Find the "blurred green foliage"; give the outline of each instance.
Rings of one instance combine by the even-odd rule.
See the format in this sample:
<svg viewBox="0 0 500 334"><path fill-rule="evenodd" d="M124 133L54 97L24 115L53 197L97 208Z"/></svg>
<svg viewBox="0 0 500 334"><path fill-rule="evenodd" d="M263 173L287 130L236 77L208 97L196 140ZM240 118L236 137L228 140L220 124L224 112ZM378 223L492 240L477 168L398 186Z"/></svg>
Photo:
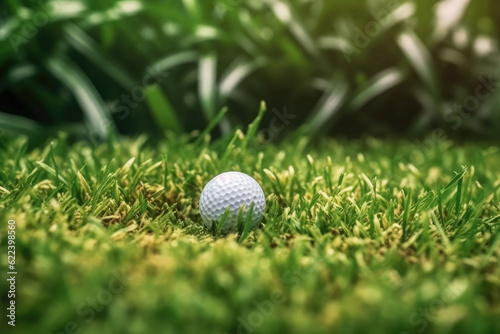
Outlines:
<svg viewBox="0 0 500 334"><path fill-rule="evenodd" d="M41 136L47 131L62 129L87 137L104 137L109 130L123 133L168 130L178 133L204 128L213 121L225 105L229 110L219 124L220 131L225 132L254 118L261 100L265 100L270 108L296 116L283 134L298 128L311 135L328 133L356 136L362 134L416 136L440 128L456 136L499 137L500 129L499 93L496 89L500 4L495 0L395 1L369 0L362 1L318 0L216 0L127 1L107 0L48 1L6 0L0 6L0 127L5 131ZM270 124L273 114L269 113L263 124Z"/></svg>

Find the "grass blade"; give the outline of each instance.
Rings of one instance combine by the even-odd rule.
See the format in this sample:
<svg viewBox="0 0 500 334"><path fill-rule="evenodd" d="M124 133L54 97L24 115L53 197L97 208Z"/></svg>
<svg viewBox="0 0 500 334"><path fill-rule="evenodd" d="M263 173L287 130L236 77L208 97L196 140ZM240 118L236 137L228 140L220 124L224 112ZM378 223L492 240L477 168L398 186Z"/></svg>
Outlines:
<svg viewBox="0 0 500 334"><path fill-rule="evenodd" d="M248 76L259 68L263 66L266 62L264 58L260 58L252 62L240 63L236 65L225 73L222 78L219 87L220 96L224 99L228 97L235 88Z"/></svg>
<svg viewBox="0 0 500 334"><path fill-rule="evenodd" d="M108 134L115 131L114 123L112 119L109 115L105 104L98 92L85 74L74 64L71 61L60 56L56 56L49 60L47 65L52 74L67 86L74 95L82 109L92 128L92 132L101 139L107 138Z"/></svg>
<svg viewBox="0 0 500 334"><path fill-rule="evenodd" d="M65 37L72 46L91 61L103 71L105 72L126 90L132 89L135 85L134 81L121 69L116 64L116 62L110 60L99 50L100 48L86 33L77 26L73 24L69 24L64 27Z"/></svg>
<svg viewBox="0 0 500 334"><path fill-rule="evenodd" d="M359 91L357 93L350 105L350 109L357 110L366 105L370 101L380 95L388 91L392 88L400 84L404 81L406 75L402 70L395 68L391 68L381 72L374 77Z"/></svg>
<svg viewBox="0 0 500 334"><path fill-rule="evenodd" d="M196 141L194 145L196 146L200 145L200 144L205 138L219 123L224 117L228 110L228 109L229 108L225 107L221 109L221 111L214 118L207 127L199 136Z"/></svg>
<svg viewBox="0 0 500 334"><path fill-rule="evenodd" d="M430 52L424 44L413 31L408 30L400 34L397 39L397 43L410 63L422 80L428 89L432 94L436 99L439 95L438 80L435 71Z"/></svg>
<svg viewBox="0 0 500 334"><path fill-rule="evenodd" d="M230 214L230 207L227 207L224 213L219 222L217 222L216 228L215 233L216 231L216 235L220 235L221 232Z"/></svg>
<svg viewBox="0 0 500 334"><path fill-rule="evenodd" d="M267 109L266 105L264 101L261 101L260 108L258 114L256 118L249 126L246 134L242 144L241 147L244 151L247 147L249 142L254 138L257 133L260 124L262 120L263 116Z"/></svg>
<svg viewBox="0 0 500 334"><path fill-rule="evenodd" d="M252 221L253 211L255 203L251 203L251 204L247 213L246 212L246 216L242 230L240 229L241 236L240 237L238 241L240 244L245 240L249 233L251 229L252 225ZM243 209L239 211L241 212L240 213L244 210Z"/></svg>
<svg viewBox="0 0 500 334"><path fill-rule="evenodd" d="M308 131L311 135L316 134L322 129L324 129L325 125L331 122L334 117L340 110L345 100L348 90L347 85L340 80L335 80L330 89L326 91L322 98L319 102L313 115L310 119L308 123Z"/></svg>
<svg viewBox="0 0 500 334"><path fill-rule="evenodd" d="M445 232L441 223L437 217L434 212L431 211L431 214L432 220L442 239L443 244L448 250L450 247L450 242Z"/></svg>
<svg viewBox="0 0 500 334"><path fill-rule="evenodd" d="M215 117L216 99L216 92L217 88L216 81L216 75L217 59L215 54L211 53L203 56L199 61L198 85L200 100L207 120L211 120Z"/></svg>
<svg viewBox="0 0 500 334"><path fill-rule="evenodd" d="M164 130L169 130L177 134L183 133L183 129L174 109L158 84L154 84L145 88L146 98L148 104L151 112L161 128Z"/></svg>
<svg viewBox="0 0 500 334"><path fill-rule="evenodd" d="M459 172L456 175L445 187L443 191L446 192L452 188L453 188L455 184L459 182L459 180L463 179L463 178L467 171L467 166L463 166Z"/></svg>
<svg viewBox="0 0 500 334"><path fill-rule="evenodd" d="M37 138L45 133L45 129L36 122L26 118L19 116L0 112L0 130L8 134L19 135L25 135L31 138Z"/></svg>
<svg viewBox="0 0 500 334"><path fill-rule="evenodd" d="M181 52L171 55L152 64L149 67L153 74L159 74L163 72L167 72L172 69L180 65L185 64L191 62L196 62L199 57L197 52L191 51Z"/></svg>

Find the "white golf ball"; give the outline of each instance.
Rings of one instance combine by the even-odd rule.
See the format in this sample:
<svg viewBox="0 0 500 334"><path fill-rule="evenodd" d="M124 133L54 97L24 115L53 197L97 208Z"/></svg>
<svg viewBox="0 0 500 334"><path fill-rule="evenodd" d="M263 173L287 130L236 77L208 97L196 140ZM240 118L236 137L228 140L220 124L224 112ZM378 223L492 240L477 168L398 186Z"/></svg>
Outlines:
<svg viewBox="0 0 500 334"><path fill-rule="evenodd" d="M221 220L228 207L230 211L229 215L223 227L223 231L236 231L240 209L244 206L243 213L243 221L245 221L248 212L252 203L254 203L252 218L252 228L255 228L261 221L266 205L265 196L263 191L259 184L251 177L243 173L237 172L226 172L215 177L205 186L202 192L200 200L200 214L205 225L211 228L213 223Z"/></svg>

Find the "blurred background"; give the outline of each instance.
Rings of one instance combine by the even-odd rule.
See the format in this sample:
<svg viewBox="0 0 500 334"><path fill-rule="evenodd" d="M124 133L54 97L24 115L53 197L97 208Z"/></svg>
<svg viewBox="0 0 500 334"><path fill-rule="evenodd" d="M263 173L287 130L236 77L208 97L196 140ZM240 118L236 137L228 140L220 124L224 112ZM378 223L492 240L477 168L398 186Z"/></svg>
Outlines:
<svg viewBox="0 0 500 334"><path fill-rule="evenodd" d="M316 137L328 135L352 138L367 136L416 138L440 133L453 138L500 139L500 93L496 83L500 26L500 4L498 0L343 1L339 0L152 0L132 1L98 0L53 1L3 0L0 5L0 131L9 134L25 134L37 141L64 130L76 138L104 138L108 133L161 135L166 131L178 133L202 130L221 115L219 111L225 106L229 107L217 129L219 135L249 123L257 114L261 100L266 101L269 110L263 123L272 126L280 119L272 137L279 137L297 131Z"/></svg>

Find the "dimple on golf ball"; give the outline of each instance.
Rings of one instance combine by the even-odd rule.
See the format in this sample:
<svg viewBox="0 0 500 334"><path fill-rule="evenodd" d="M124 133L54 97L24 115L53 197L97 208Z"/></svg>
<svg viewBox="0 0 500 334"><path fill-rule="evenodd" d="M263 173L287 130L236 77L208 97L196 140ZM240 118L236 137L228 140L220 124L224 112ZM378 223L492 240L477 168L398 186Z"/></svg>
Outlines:
<svg viewBox="0 0 500 334"><path fill-rule="evenodd" d="M250 176L240 172L226 172L215 177L205 186L201 194L200 203L200 214L205 225L211 228L213 223L218 223L222 218L228 207L229 209L229 215L223 227L223 231L233 231L237 229L238 222L238 218L241 208L243 208L243 221L245 221L252 202L254 205L251 219L253 229L261 222L266 205L265 196L263 191L259 184Z"/></svg>

